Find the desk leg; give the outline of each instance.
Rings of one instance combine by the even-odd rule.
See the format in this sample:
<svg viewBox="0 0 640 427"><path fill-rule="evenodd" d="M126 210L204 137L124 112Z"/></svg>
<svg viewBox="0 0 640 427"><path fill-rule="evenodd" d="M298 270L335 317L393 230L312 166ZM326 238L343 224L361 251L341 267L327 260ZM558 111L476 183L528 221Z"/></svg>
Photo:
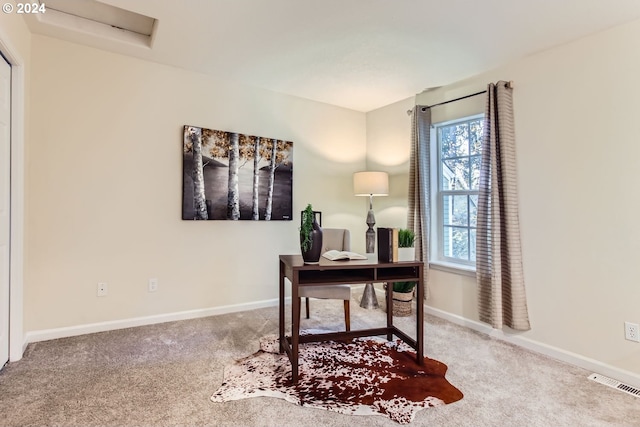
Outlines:
<svg viewBox="0 0 640 427"><path fill-rule="evenodd" d="M422 265L418 267L418 282L417 291L416 312L417 310L416 319L417 324L416 333L416 341L417 347L416 351L417 363L420 365L424 365L424 270Z"/></svg>
<svg viewBox="0 0 640 427"><path fill-rule="evenodd" d="M279 345L280 353L284 352L285 349L284 344L285 346L285 267L284 263L280 260L279 267Z"/></svg>
<svg viewBox="0 0 640 427"><path fill-rule="evenodd" d="M294 271L292 281L292 330L291 335L292 337L291 342L292 346L291 350L292 380L294 384L298 382L298 369L299 347L299 340L300 320L297 315L300 310L299 285L299 276L297 272Z"/></svg>
<svg viewBox="0 0 640 427"><path fill-rule="evenodd" d="M386 300L387 322L387 328L390 329L393 325L393 303L392 298L393 282L386 282ZM387 341L391 341L393 337L393 333L387 333Z"/></svg>

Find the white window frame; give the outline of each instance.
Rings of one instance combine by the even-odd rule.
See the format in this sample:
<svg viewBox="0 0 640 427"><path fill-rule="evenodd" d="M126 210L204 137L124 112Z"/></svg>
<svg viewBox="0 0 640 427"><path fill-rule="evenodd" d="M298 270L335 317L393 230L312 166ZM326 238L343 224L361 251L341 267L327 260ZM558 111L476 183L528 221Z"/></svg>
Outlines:
<svg viewBox="0 0 640 427"><path fill-rule="evenodd" d="M442 200L442 185L440 181L442 163L440 157L440 142L438 139L438 128L445 127L457 123L471 121L484 118L484 114L476 114L455 119L432 124L430 131L430 156L431 164L429 165L430 173L430 178L431 234L429 243L430 247L430 266L439 269L459 273L465 273L471 275L475 275L475 262L462 260L445 256L444 254L442 242L444 238L444 224ZM460 191L458 194L462 195L467 194L477 194L477 191Z"/></svg>

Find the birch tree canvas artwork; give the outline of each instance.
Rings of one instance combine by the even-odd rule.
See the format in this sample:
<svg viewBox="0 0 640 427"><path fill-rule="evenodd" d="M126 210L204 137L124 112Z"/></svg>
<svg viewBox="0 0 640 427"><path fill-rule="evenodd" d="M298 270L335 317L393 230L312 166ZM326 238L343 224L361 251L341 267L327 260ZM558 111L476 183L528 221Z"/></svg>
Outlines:
<svg viewBox="0 0 640 427"><path fill-rule="evenodd" d="M292 220L292 142L192 126L184 126L183 143L183 191L182 220Z"/></svg>

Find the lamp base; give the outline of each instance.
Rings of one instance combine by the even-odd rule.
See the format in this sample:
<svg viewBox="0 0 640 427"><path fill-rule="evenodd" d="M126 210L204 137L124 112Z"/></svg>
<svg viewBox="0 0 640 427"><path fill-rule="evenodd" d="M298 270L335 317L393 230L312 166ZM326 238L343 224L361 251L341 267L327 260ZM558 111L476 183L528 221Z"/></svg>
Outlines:
<svg viewBox="0 0 640 427"><path fill-rule="evenodd" d="M366 253L374 253L375 251L375 232L373 228L369 228L366 232L365 236L366 240Z"/></svg>
<svg viewBox="0 0 640 427"><path fill-rule="evenodd" d="M375 249L375 232L373 227L375 224L375 218L374 213L372 208L371 199L370 201L370 207L367 216L366 223L368 226L366 233L366 253L374 253Z"/></svg>
<svg viewBox="0 0 640 427"><path fill-rule="evenodd" d="M360 307L367 309L375 309L379 308L379 306L373 283L367 283L361 300Z"/></svg>

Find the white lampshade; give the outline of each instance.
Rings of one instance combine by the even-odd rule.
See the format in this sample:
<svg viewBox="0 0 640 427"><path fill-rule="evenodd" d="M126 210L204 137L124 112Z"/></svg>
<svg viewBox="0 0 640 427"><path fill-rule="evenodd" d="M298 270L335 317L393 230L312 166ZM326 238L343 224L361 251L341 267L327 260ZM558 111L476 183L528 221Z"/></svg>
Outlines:
<svg viewBox="0 0 640 427"><path fill-rule="evenodd" d="M354 173L353 178L354 196L387 196L389 192L388 174L386 172L368 171Z"/></svg>

